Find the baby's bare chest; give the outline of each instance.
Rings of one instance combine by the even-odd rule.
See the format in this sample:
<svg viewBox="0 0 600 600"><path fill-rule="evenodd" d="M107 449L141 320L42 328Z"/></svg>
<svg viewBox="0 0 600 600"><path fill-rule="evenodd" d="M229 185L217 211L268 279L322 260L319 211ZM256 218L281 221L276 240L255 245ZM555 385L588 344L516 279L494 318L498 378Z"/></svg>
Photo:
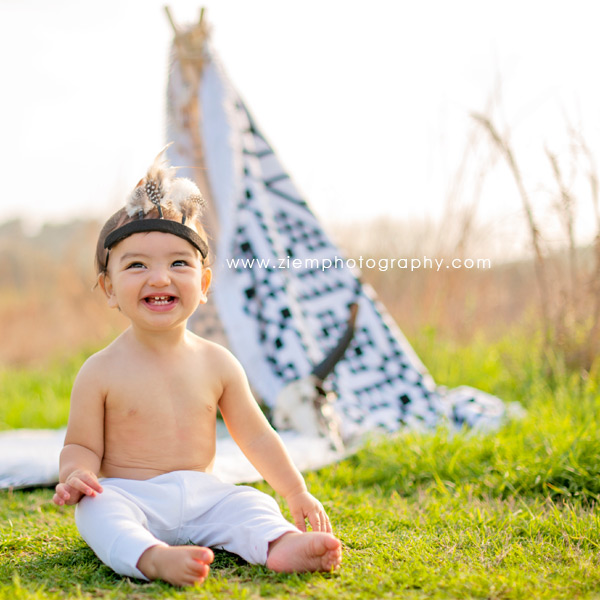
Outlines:
<svg viewBox="0 0 600 600"><path fill-rule="evenodd" d="M120 431L124 436L130 431L136 431L136 437L143 437L145 433L150 438L185 434L189 430L204 430L208 427L214 427L219 397L218 392L213 386L203 384L194 378L170 376L150 370L145 373L126 378L115 379L110 385L105 403L105 424L108 435L111 431Z"/></svg>

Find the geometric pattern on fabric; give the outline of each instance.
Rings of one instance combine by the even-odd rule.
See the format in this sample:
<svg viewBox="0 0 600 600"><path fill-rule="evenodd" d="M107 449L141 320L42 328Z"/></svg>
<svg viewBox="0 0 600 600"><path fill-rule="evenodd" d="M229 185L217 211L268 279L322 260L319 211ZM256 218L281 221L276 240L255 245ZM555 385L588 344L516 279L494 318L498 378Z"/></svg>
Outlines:
<svg viewBox="0 0 600 600"><path fill-rule="evenodd" d="M213 290L215 308L230 347L244 366L253 389L266 405L273 407L280 390L291 381L304 376L333 348L344 331L351 303L356 302L359 307L354 336L347 351L325 383L338 394L336 410L342 421L342 433L347 435L382 428L392 432L403 426L431 428L443 418L454 420L455 411L444 399L445 391L437 387L397 326L373 293L344 262L342 253L332 242L301 195L239 95L230 82L209 44L205 48L200 95L202 110L202 136L206 169L218 224ZM177 142L168 150L171 164L189 164L189 135L183 126L177 127L177 98L185 95L174 58L169 81L170 121L169 139ZM472 425L486 417L486 411L463 411L462 423ZM477 405L480 392L474 389L466 402ZM201 323L201 306L195 323Z"/></svg>

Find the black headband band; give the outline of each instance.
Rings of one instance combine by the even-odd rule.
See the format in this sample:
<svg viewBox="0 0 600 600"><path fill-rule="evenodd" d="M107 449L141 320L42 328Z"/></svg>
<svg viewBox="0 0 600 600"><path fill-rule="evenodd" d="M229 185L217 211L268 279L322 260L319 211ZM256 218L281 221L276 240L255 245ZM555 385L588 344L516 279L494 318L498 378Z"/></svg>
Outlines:
<svg viewBox="0 0 600 600"><path fill-rule="evenodd" d="M135 233L156 231L172 234L184 239L197 248L204 259L206 259L208 252L208 246L196 232L189 227L179 222L167 219L139 219L128 223L111 232L106 238L104 244L104 248L108 250L117 243Z"/></svg>

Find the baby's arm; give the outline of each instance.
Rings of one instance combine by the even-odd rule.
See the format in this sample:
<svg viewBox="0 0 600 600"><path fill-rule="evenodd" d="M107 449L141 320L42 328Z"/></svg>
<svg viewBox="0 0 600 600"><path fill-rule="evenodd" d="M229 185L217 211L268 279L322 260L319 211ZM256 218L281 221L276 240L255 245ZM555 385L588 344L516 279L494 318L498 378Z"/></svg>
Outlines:
<svg viewBox="0 0 600 600"><path fill-rule="evenodd" d="M314 530L331 532L331 526L322 504L308 492L304 479L293 463L279 435L275 432L262 412L252 394L243 368L233 356L229 355L225 367L224 389L219 404L223 418L232 437L250 461L275 491L286 499L296 526L306 532L306 518Z"/></svg>
<svg viewBox="0 0 600 600"><path fill-rule="evenodd" d="M84 495L93 496L103 491L98 479L104 448L104 395L95 361L91 359L82 368L74 383L71 398L71 406L65 442L60 458L59 482L53 500L57 505L76 504Z"/></svg>

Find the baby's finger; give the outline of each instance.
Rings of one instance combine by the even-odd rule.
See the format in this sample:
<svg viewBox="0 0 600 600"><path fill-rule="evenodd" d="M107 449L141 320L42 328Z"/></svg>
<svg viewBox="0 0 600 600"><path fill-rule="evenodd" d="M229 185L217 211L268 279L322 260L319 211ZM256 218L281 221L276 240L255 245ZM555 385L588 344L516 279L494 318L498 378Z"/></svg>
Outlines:
<svg viewBox="0 0 600 600"><path fill-rule="evenodd" d="M97 493L95 490L86 483L80 479L76 478L69 480L69 485L75 490L87 496L95 497Z"/></svg>
<svg viewBox="0 0 600 600"><path fill-rule="evenodd" d="M64 505L66 501L70 498L70 495L64 484L58 484L56 487L54 496L53 497L53 502L60 506Z"/></svg>
<svg viewBox="0 0 600 600"><path fill-rule="evenodd" d="M91 474L87 474L79 478L93 490L99 493L103 491L101 484L95 476Z"/></svg>
<svg viewBox="0 0 600 600"><path fill-rule="evenodd" d="M53 497L53 501L55 504L59 506L63 506L68 499L68 496L66 497L58 493L55 493Z"/></svg>
<svg viewBox="0 0 600 600"><path fill-rule="evenodd" d="M309 521L313 531L321 531L322 523L320 512L316 511L310 515L309 516Z"/></svg>
<svg viewBox="0 0 600 600"><path fill-rule="evenodd" d="M307 531L306 527L306 523L304 515L301 511L297 513L293 513L292 516L294 520L295 525L300 531L305 532Z"/></svg>
<svg viewBox="0 0 600 600"><path fill-rule="evenodd" d="M332 527L329 519L327 515L324 510L319 513L319 531L330 533L332 533Z"/></svg>

